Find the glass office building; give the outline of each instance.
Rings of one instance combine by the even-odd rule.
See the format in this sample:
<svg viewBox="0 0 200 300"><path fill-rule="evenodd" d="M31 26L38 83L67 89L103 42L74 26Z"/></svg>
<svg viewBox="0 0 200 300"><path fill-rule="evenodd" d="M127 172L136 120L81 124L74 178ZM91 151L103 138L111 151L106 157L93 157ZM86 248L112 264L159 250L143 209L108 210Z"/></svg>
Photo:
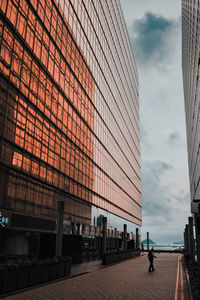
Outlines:
<svg viewBox="0 0 200 300"><path fill-rule="evenodd" d="M192 202L200 201L200 158L199 154L200 148L200 125L199 120L200 114L199 107L200 103L199 76L200 57L199 55L200 51L199 38L199 27L200 23L199 18L199 11L200 7L197 1L182 0L182 60L183 82L184 90L185 108L186 118L187 140L188 157L189 165L190 189Z"/></svg>
<svg viewBox="0 0 200 300"><path fill-rule="evenodd" d="M182 66L185 107L186 121L187 139L188 161L190 185L191 209L193 220L189 219L189 225L186 225L185 231L184 233L185 247L192 259L193 259L193 246L195 249L195 253L197 253L197 263L200 264L200 120L200 53L200 44L199 42L200 32L199 28L200 24L199 13L200 9L200 5L199 1L191 0L182 0ZM195 225L195 234L194 245L191 244L191 239L193 239L193 233L192 226Z"/></svg>
<svg viewBox="0 0 200 300"><path fill-rule="evenodd" d="M64 245L66 252L71 237L87 237L88 242L86 247L98 248L101 235L102 217L106 215L108 222L107 237L120 239L123 228L123 224L127 224L128 239L134 239L135 230L141 226L141 189L140 166L139 110L138 97L138 74L119 0L115 1L76 0L0 0L0 255L35 254L53 256L55 251L55 241L56 223L58 219L58 202L64 202L63 225Z"/></svg>

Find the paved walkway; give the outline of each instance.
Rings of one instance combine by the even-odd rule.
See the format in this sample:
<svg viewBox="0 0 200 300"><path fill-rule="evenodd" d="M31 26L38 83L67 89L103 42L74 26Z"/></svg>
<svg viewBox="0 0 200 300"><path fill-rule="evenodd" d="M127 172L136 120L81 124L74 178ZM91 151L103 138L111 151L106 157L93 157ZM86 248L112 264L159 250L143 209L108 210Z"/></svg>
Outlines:
<svg viewBox="0 0 200 300"><path fill-rule="evenodd" d="M151 273L147 272L148 268L148 261L146 255L97 270L93 272L76 277L49 284L45 286L36 288L4 299L17 300L52 300L56 299L61 300L103 300L107 299L118 300L124 300L128 299L133 300L189 300L189 297L185 273L182 263L182 256L179 254L173 254L163 253L161 254L156 254L157 258L155 262L156 271Z"/></svg>

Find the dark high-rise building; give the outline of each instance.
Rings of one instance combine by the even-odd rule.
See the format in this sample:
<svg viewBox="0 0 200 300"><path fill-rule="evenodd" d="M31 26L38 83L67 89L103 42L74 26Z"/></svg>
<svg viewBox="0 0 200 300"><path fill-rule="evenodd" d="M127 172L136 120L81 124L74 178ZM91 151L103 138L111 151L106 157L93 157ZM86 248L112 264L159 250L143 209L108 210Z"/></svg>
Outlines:
<svg viewBox="0 0 200 300"><path fill-rule="evenodd" d="M124 224L127 224L128 239L133 240L136 229L141 227L141 212L140 148L138 98L138 75L129 40L127 31L119 1L49 0L0 0L0 255L36 254L42 257L55 256L57 223L63 222L63 254L71 254L78 251L77 240L81 241L81 252L90 249L101 249L102 218L107 216L107 247L113 248L119 247Z"/></svg>

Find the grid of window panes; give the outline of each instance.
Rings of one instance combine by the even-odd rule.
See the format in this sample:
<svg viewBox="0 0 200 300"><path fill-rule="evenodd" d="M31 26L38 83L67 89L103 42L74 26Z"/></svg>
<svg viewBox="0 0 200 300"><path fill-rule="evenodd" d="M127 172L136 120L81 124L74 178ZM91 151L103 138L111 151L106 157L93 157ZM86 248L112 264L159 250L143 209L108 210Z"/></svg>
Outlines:
<svg viewBox="0 0 200 300"><path fill-rule="evenodd" d="M0 83L1 121L1 162L12 168L12 172L20 171L24 180L49 191L48 197L35 196L29 197L29 185L24 184L24 193L17 193L17 176L9 174L8 194L12 208L23 210L28 209L18 205L21 196L21 203L31 202L34 207L39 201L41 209L37 214L43 214L42 207L46 207L46 215L50 211L55 211L55 200L65 200L65 195L69 194L135 223L141 225L140 158L139 134L138 91L137 71L135 66L119 1L74 1L64 0L56 2L56 0L0 0L0 64L1 78ZM66 214L73 216L81 216L89 221L91 212L86 205L71 200L70 205L66 205Z"/></svg>
<svg viewBox="0 0 200 300"><path fill-rule="evenodd" d="M190 182L191 200L198 200L200 196L200 178L199 174L200 162L199 150L200 142L199 135L200 131L199 114L199 107L200 103L199 98L200 94L199 87L200 63L199 54L200 50L199 39L199 9L200 9L198 1L193 1L183 0L182 3L182 64L183 72L184 94L185 104L186 120L187 136L188 152L189 168Z"/></svg>

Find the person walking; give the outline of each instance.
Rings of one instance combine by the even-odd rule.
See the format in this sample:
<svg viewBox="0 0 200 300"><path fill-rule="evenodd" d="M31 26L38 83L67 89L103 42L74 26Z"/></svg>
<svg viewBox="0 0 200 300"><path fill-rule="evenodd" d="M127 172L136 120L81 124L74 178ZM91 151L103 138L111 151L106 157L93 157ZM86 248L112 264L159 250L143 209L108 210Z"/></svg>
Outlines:
<svg viewBox="0 0 200 300"><path fill-rule="evenodd" d="M150 263L149 268L149 272L151 272L155 271L154 265L153 264L154 258L156 258L155 254L154 256L153 248L149 251L148 256L148 258Z"/></svg>

